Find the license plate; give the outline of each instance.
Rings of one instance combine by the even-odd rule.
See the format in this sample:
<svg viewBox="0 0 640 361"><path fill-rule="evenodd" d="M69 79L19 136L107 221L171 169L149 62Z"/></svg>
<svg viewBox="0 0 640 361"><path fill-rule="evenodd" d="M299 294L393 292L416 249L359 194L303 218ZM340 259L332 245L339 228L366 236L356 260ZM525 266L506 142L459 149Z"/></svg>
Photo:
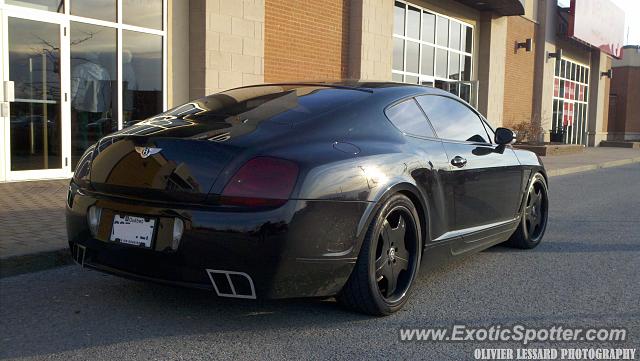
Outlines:
<svg viewBox="0 0 640 361"><path fill-rule="evenodd" d="M147 219L143 217L139 217L127 215L120 215L116 214L113 221L112 230L109 240L121 243L138 246L143 246L150 249L153 236L156 220L154 219Z"/></svg>

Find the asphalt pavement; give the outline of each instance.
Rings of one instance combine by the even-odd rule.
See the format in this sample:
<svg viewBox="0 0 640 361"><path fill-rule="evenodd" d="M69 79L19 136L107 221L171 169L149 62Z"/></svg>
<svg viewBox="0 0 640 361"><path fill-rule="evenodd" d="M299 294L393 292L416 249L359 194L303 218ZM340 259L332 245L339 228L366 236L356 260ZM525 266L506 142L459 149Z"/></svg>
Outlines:
<svg viewBox="0 0 640 361"><path fill-rule="evenodd" d="M498 246L430 272L422 272L410 301L401 312L385 318L374 318L344 311L331 300L245 301L217 299L211 293L136 282L70 266L0 279L0 359L190 359L403 359L472 360L475 348L521 347L515 343L459 342L400 342L399 328L448 327L458 324L477 326L522 324L531 327L571 326L576 327L622 327L628 330L627 342L536 343L528 347L640 347L640 163L622 166L550 178L551 210L546 237L538 248L529 251L515 250Z"/></svg>

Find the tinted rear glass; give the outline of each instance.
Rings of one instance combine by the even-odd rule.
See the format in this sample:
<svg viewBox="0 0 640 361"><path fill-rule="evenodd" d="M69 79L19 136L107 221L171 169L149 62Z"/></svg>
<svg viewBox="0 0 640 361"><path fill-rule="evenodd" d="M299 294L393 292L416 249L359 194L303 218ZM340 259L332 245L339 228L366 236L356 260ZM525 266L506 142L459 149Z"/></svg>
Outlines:
<svg viewBox="0 0 640 361"><path fill-rule="evenodd" d="M408 100L393 106L386 110L386 114L393 124L404 133L414 135L428 137L435 137L433 131L423 113L413 98Z"/></svg>
<svg viewBox="0 0 640 361"><path fill-rule="evenodd" d="M448 97L440 96L427 96L416 97L416 99L426 114L437 134L438 138L451 140L489 143L488 136L480 119L469 107L457 100Z"/></svg>
<svg viewBox="0 0 640 361"><path fill-rule="evenodd" d="M229 90L190 102L148 119L134 124L116 133L118 135L132 135L147 136L163 132L164 136L183 137L192 137L209 136L209 132L232 128L255 129L266 120L285 125L293 125L302 121L311 119L353 103L368 96L368 92L350 89L334 88L322 86L277 85L271 86L258 86Z"/></svg>
<svg viewBox="0 0 640 361"><path fill-rule="evenodd" d="M181 106L168 112L164 115L173 115L200 122L209 120L216 121L233 116L254 121L259 121L269 119L282 122L288 122L308 119L336 109L366 97L368 93L355 90L314 86L278 86L253 87L231 90L206 97L188 105L195 105L190 109L185 109Z"/></svg>

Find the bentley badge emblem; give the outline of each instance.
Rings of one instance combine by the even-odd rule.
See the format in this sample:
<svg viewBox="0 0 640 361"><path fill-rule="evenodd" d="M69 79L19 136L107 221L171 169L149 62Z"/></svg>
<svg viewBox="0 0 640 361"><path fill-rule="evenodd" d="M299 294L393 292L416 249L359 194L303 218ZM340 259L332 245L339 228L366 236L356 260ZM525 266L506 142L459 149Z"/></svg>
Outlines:
<svg viewBox="0 0 640 361"><path fill-rule="evenodd" d="M152 155L159 153L162 149L163 148L143 147L136 146L135 149L136 152L139 153L142 158L146 158Z"/></svg>

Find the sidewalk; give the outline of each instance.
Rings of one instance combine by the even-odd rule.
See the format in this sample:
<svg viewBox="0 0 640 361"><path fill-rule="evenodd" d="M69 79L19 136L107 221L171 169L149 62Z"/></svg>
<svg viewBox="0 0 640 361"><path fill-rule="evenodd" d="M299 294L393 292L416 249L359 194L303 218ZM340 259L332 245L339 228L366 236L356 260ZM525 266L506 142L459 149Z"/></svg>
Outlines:
<svg viewBox="0 0 640 361"><path fill-rule="evenodd" d="M575 173L602 168L624 165L625 164L640 162L640 149L599 147L597 148L587 148L581 153L544 157L542 159L549 176L557 176Z"/></svg>
<svg viewBox="0 0 640 361"><path fill-rule="evenodd" d="M0 276L19 273L25 270L46 268L62 263L69 263L68 254L61 251L66 247L65 202L69 180L54 180L52 181L42 181L7 183L0 183Z"/></svg>
<svg viewBox="0 0 640 361"><path fill-rule="evenodd" d="M16 183L0 183L0 277L47 268L63 264L71 263L67 247L64 213L68 180L54 180ZM619 148L587 148L583 153L544 157L543 161L550 177L621 165L640 161L640 150Z"/></svg>

